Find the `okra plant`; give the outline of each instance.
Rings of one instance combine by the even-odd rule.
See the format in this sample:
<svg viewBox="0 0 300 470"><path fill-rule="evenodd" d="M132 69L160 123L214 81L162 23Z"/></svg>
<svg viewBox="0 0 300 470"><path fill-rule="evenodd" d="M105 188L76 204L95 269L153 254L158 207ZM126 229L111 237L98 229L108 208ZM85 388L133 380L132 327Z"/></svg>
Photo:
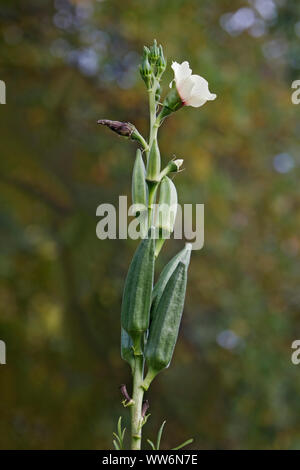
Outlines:
<svg viewBox="0 0 300 470"><path fill-rule="evenodd" d="M170 84L170 89L163 102L160 101L162 76L167 66L162 47L155 42L151 47L144 47L140 69L140 73L148 92L150 118L150 129L147 141L132 123L102 119L97 123L105 125L120 135L136 141L138 145L132 176L132 198L135 210L135 214L140 226L141 240L131 262L125 282L121 312L121 356L130 366L133 378L132 395L130 397L124 384L120 387L124 398L123 405L131 410L131 450L141 450L142 429L147 420L148 401L144 399L144 395L157 374L169 366L177 340L185 299L188 266L190 261L191 244L187 244L163 269L153 288L155 262L165 241L173 233L177 206L177 193L173 178L180 170L183 159L172 159L161 169L161 157L158 142L158 130L166 118L184 106L200 107L208 101L215 99L216 95L209 93L208 81L198 75L193 75L188 62L179 63L173 62L174 79ZM123 449L125 432L118 421L118 434L114 434L114 444L117 449ZM153 449L159 448L163 424L158 434L157 447L151 440L147 440ZM188 440L183 445L192 441Z"/></svg>

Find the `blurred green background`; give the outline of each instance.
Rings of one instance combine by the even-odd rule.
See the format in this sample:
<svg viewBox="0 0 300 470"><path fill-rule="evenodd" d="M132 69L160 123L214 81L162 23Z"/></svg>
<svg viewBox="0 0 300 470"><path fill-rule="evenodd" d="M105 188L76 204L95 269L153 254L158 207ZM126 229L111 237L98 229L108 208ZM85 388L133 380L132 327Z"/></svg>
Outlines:
<svg viewBox="0 0 300 470"><path fill-rule="evenodd" d="M130 371L119 355L120 310L123 282L137 242L126 240L99 240L96 236L96 207L104 202L117 204L119 195L130 194L130 180L136 146L95 125L98 118L132 121L144 135L148 129L147 93L137 70L143 45L152 43L154 37L163 45L169 66L164 79L165 90L173 77L170 62L188 60L194 72L204 76L219 98L198 109L186 108L170 117L160 129L160 146L165 163L174 153L185 160L185 171L176 177L180 203L205 203L205 247L192 254L184 319L171 367L156 378L148 394L151 415L143 435L153 440L162 421L168 419L161 447L169 448L190 437L194 437L193 449L300 449L300 367L291 363L291 342L300 337L299 240L300 107L291 103L291 81L300 78L300 3L292 0L168 0L38 1L1 0L0 77L7 85L7 105L0 105L1 133L0 189L1 193L0 298L1 302L0 337L7 344L7 365L0 365L0 448L5 449L112 449L111 436L120 414L128 426L128 412L122 408L119 385L126 382L130 388ZM157 272L184 243L173 239L162 249Z"/></svg>

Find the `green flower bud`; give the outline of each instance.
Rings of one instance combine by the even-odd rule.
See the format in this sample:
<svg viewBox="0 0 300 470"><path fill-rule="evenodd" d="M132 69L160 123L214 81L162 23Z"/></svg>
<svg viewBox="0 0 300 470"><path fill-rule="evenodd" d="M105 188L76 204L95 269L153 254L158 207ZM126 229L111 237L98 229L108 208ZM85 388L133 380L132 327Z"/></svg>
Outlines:
<svg viewBox="0 0 300 470"><path fill-rule="evenodd" d="M162 46L160 44L159 49L159 56L156 64L157 66L157 71L159 76L161 76L165 70L167 65L166 61L164 57Z"/></svg>
<svg viewBox="0 0 300 470"><path fill-rule="evenodd" d="M158 59L160 54L156 39L154 39L154 41L153 46L151 46L149 55L149 59L151 64L156 64L156 63Z"/></svg>
<svg viewBox="0 0 300 470"><path fill-rule="evenodd" d="M149 155L147 165L147 170L146 177L147 181L152 182L158 182L159 178L161 163L160 153L158 145L157 140L155 139L152 144Z"/></svg>
<svg viewBox="0 0 300 470"><path fill-rule="evenodd" d="M153 71L149 61L150 54L150 50L145 46L144 45L142 59L140 67L140 72L141 76L145 83L148 89L151 87L151 79Z"/></svg>
<svg viewBox="0 0 300 470"><path fill-rule="evenodd" d="M183 159L177 159L170 161L165 168L161 171L160 176L160 181L165 175L166 177L169 173L178 172L183 162Z"/></svg>
<svg viewBox="0 0 300 470"><path fill-rule="evenodd" d="M166 60L164 56L162 44L161 46L160 44L159 49L159 55L163 62L166 64Z"/></svg>
<svg viewBox="0 0 300 470"><path fill-rule="evenodd" d="M147 57L148 58L150 54L150 49L146 46L144 46L143 49L143 57Z"/></svg>
<svg viewBox="0 0 300 470"><path fill-rule="evenodd" d="M159 102L161 94L161 88L159 84L156 89L155 96L156 103L157 102Z"/></svg>

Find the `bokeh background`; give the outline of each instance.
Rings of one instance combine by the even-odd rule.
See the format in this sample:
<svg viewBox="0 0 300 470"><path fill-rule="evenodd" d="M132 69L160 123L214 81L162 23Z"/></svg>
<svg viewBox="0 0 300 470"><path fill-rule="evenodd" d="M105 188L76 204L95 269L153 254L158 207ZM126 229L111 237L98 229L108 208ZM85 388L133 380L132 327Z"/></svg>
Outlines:
<svg viewBox="0 0 300 470"><path fill-rule="evenodd" d="M184 318L171 368L157 377L148 394L151 415L143 435L153 440L162 421L167 420L161 448L169 448L190 437L194 437L193 449L300 449L300 367L291 363L291 342L300 337L299 243L300 107L291 103L291 81L300 78L300 3L292 0L166 0L40 1L1 0L0 77L7 85L7 105L0 105L1 133L0 186L1 190L0 237L1 308L0 337L7 344L7 365L0 365L0 447L4 449L109 449L119 415L128 426L128 412L122 408L118 387L122 383L130 384L130 371L119 355L120 307L124 278L137 243L129 240L98 240L96 236L96 207L104 202L117 204L119 195L130 194L130 180L136 145L96 126L97 119L105 118L131 121L146 135L148 128L147 93L137 70L143 45L152 43L154 37L163 45L169 62L189 60L194 72L206 77L218 99L198 109L185 108L168 119L160 130L160 144L165 163L174 153L185 160L185 171L176 177L180 202L205 204L205 247L192 256ZM183 246L183 242L172 240L162 249L157 271ZM165 91L173 75L169 66L164 81Z"/></svg>

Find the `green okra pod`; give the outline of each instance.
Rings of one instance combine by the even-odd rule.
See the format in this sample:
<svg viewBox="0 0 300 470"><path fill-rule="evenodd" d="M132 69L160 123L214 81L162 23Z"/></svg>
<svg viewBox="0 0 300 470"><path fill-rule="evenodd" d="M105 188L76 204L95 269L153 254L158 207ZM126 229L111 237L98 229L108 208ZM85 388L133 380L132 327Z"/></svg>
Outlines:
<svg viewBox="0 0 300 470"><path fill-rule="evenodd" d="M127 362L130 366L132 371L133 371L134 365L134 356L133 343L131 338L124 328L121 327L121 356L123 360Z"/></svg>
<svg viewBox="0 0 300 470"><path fill-rule="evenodd" d="M187 277L187 268L184 263L179 262L176 268L170 278L164 290L158 305L158 313L154 318L151 324L148 338L145 350L145 356L148 368L147 375L142 386L146 391L154 377L163 369L169 366L176 343L184 305Z"/></svg>
<svg viewBox="0 0 300 470"><path fill-rule="evenodd" d="M160 187L159 204L158 204L155 224L158 229L159 238L158 238L156 246L156 257L157 257L163 245L165 240L170 238L171 233L173 232L177 211L178 200L177 195L177 191L175 185L169 177L166 176L161 180Z"/></svg>
<svg viewBox="0 0 300 470"><path fill-rule="evenodd" d="M153 283L155 252L155 239L153 234L154 230L149 229L148 238L143 239L137 249L134 255L128 271L124 289L121 314L121 322L122 326L132 339L135 353L140 353L140 346L143 333L148 329L149 325L151 298Z"/></svg>
<svg viewBox="0 0 300 470"><path fill-rule="evenodd" d="M146 209L148 204L147 199L147 186L145 178L145 168L142 156L141 150L139 148L136 153L136 157L134 166L133 170L132 181L132 201L135 205L143 207Z"/></svg>
<svg viewBox="0 0 300 470"><path fill-rule="evenodd" d="M157 139L154 139L150 149L147 165L147 169L146 176L147 181L157 183L159 180L161 166L161 162L160 151L158 146Z"/></svg>
<svg viewBox="0 0 300 470"><path fill-rule="evenodd" d="M151 321L155 317L157 310L158 305L164 290L171 276L178 265L180 261L181 262L188 268L190 262L191 250L192 246L190 243L186 243L185 247L170 260L164 268L161 273L153 289L152 294L151 317Z"/></svg>
<svg viewBox="0 0 300 470"><path fill-rule="evenodd" d="M159 228L160 238L168 238L173 231L176 217L178 200L176 187L172 181L169 177L165 176L162 180L160 184L160 190L157 220L156 224Z"/></svg>

